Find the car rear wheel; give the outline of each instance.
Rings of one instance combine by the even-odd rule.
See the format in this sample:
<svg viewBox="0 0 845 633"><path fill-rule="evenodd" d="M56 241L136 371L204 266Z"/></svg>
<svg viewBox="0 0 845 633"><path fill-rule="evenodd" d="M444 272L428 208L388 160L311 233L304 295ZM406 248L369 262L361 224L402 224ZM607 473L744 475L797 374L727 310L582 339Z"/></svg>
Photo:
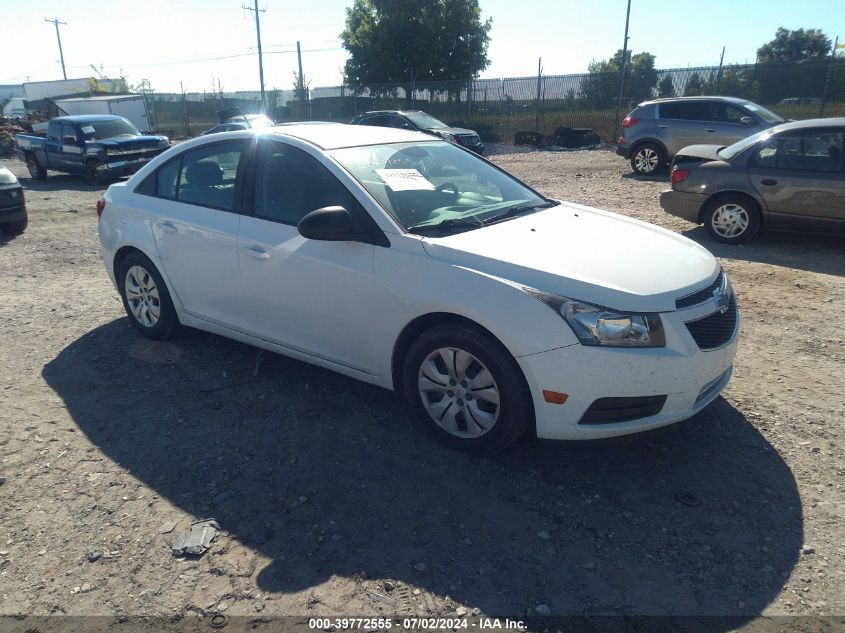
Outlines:
<svg viewBox="0 0 845 633"><path fill-rule="evenodd" d="M26 161L27 167L31 178L38 180L43 180L47 178L47 170L41 166L34 154L27 154Z"/></svg>
<svg viewBox="0 0 845 633"><path fill-rule="evenodd" d="M705 211L704 220L705 229L712 239L719 242L729 244L739 244L751 238L758 229L760 221L760 210L756 203L749 199L742 196L723 196L710 203Z"/></svg>
<svg viewBox="0 0 845 633"><path fill-rule="evenodd" d="M637 147L632 155L630 160L631 166L634 172L639 175L654 175L662 171L665 166L665 153L659 145L652 143L645 143Z"/></svg>
<svg viewBox="0 0 845 633"><path fill-rule="evenodd" d="M451 323L433 328L421 334L409 349L404 366L405 392L418 418L444 444L468 452L490 454L500 451L516 441L529 427L532 417L531 402L519 367L506 349L490 335L460 323Z"/></svg>
<svg viewBox="0 0 845 633"><path fill-rule="evenodd" d="M179 326L178 318L167 288L159 272L151 261L144 255L138 251L128 254L121 264L118 279L120 292L126 312L135 327L145 336L152 339L165 339L171 337L177 330Z"/></svg>

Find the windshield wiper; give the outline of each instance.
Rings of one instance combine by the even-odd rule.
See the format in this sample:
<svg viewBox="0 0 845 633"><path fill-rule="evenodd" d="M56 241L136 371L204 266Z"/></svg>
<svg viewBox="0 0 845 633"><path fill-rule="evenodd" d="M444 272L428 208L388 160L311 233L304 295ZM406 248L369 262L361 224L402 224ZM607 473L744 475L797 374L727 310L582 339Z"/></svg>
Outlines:
<svg viewBox="0 0 845 633"><path fill-rule="evenodd" d="M484 225L492 224L523 213L539 209L548 208L559 205L560 203L553 200L548 200L544 202L530 205L519 205L513 206L501 213L485 219L482 221Z"/></svg>
<svg viewBox="0 0 845 633"><path fill-rule="evenodd" d="M406 230L410 233L418 234L430 230L439 230L453 228L476 228L484 226L485 222L475 216L471 216L464 218L448 218L432 224L425 223L409 226Z"/></svg>

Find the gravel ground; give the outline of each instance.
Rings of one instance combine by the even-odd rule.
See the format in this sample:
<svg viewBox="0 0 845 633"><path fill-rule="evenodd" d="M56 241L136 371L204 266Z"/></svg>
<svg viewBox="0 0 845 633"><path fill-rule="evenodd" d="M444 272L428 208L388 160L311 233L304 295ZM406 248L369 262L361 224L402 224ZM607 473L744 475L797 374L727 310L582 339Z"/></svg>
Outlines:
<svg viewBox="0 0 845 633"><path fill-rule="evenodd" d="M845 612L845 524L843 520L845 373L842 307L845 303L845 251L842 238L768 235L740 248L709 243L702 230L662 213L656 199L665 182L632 178L624 161L607 151L501 154L493 159L548 195L613 210L668 227L708 246L720 259L737 290L743 321L734 377L722 397L688 422L624 440L586 444L525 441L496 459L476 458L441 448L416 424L398 396L281 356L266 353L256 375L257 349L190 329L168 343L145 341L131 328L100 261L94 207L99 191L74 177L53 175L45 182L31 182L19 160L5 161L26 186L31 226L21 237L0 239L0 615L163 616L168 622L206 621L213 612L252 617L350 615L626 616L623 631L639 616L733 616L709 622L715 629L763 630L777 616L842 616ZM195 520L215 517L223 528L204 557L175 558L167 544ZM797 618L790 626L813 631L827 621Z"/></svg>

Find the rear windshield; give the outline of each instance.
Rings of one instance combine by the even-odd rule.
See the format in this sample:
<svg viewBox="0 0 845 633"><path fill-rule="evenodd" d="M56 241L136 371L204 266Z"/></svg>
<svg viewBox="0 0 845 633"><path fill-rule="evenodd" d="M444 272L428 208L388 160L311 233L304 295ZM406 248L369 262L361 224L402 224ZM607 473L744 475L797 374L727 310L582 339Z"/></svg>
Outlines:
<svg viewBox="0 0 845 633"><path fill-rule="evenodd" d="M132 123L125 119L108 119L99 121L87 122L80 124L80 129L84 136L84 140L97 140L117 137L122 136L134 136L142 134Z"/></svg>

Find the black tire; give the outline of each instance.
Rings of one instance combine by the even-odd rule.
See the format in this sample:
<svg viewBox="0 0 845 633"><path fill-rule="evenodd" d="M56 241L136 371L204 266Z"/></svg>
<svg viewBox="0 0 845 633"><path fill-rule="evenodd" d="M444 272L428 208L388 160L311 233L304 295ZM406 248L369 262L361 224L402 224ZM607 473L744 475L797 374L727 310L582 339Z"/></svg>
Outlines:
<svg viewBox="0 0 845 633"><path fill-rule="evenodd" d="M120 266L117 279L119 289L125 310L134 326L146 337L157 340L166 339L174 335L180 326L168 289L155 265L142 252L136 251L126 256ZM146 273L153 282L158 297L154 297L152 292L134 292L132 288L127 291L127 280L131 270L134 277L142 279L145 286L150 282L142 273ZM158 314L155 322L151 322L157 306ZM149 302L149 306L143 305L144 298ZM139 269L144 272L138 274Z"/></svg>
<svg viewBox="0 0 845 633"><path fill-rule="evenodd" d="M95 160L91 160L86 163L86 178L89 184L97 187L105 183L105 178L98 168L102 163Z"/></svg>
<svg viewBox="0 0 845 633"><path fill-rule="evenodd" d="M419 420L443 443L453 448L476 454L492 454L507 448L523 435L533 422L533 406L521 370L511 355L499 341L481 330L459 322L453 322L439 325L421 334L410 347L406 356L403 369L404 392ZM464 371L457 371L455 357L451 369L442 363L441 373L443 382L437 381L435 391L422 395L420 380L423 364L432 355L443 349L451 351L458 350L474 358ZM450 418L455 422L455 433L447 430L429 414L428 406L435 406L450 401L439 419L443 420L450 410L458 413ZM471 380L484 377L483 382L487 382L486 375L478 367L486 368L492 376L493 390L474 387ZM481 394L495 392L499 401L495 406ZM455 379L462 375L470 382L458 383ZM431 402L431 396L441 397ZM442 372L447 371L452 381Z"/></svg>
<svg viewBox="0 0 845 633"><path fill-rule="evenodd" d="M630 162L632 170L638 175L647 176L653 176L662 172L666 167L666 156L662 147L655 143L644 143L635 147L631 155Z"/></svg>
<svg viewBox="0 0 845 633"><path fill-rule="evenodd" d="M756 234L760 227L761 215L760 208L752 199L739 195L724 195L713 200L705 207L702 217L705 229L710 237L715 241L727 244L737 244L745 242Z"/></svg>
<svg viewBox="0 0 845 633"><path fill-rule="evenodd" d="M28 218L24 218L19 220L2 223L0 223L0 233L7 235L19 235L23 233L27 227L28 223Z"/></svg>
<svg viewBox="0 0 845 633"><path fill-rule="evenodd" d="M26 162L28 170L32 179L39 180L43 180L47 178L47 171L38 161L35 155L31 153L26 155Z"/></svg>

